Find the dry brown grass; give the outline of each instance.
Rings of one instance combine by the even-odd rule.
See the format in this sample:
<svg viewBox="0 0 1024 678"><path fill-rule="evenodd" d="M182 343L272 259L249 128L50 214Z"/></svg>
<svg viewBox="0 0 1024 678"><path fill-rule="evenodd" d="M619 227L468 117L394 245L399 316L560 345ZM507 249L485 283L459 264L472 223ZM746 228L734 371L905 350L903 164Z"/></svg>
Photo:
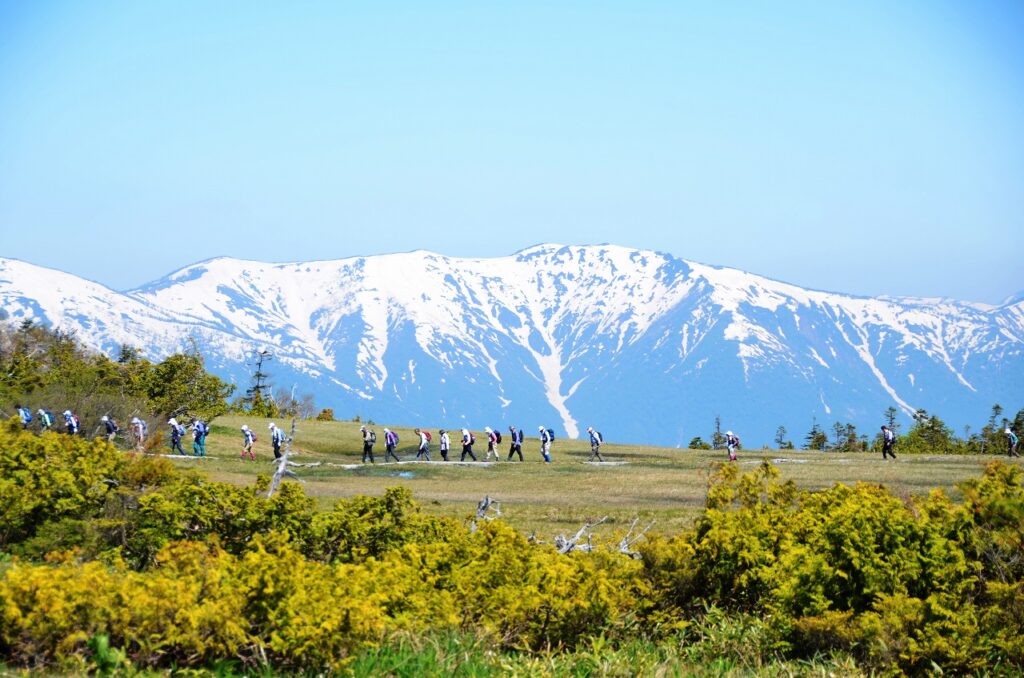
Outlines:
<svg viewBox="0 0 1024 678"><path fill-rule="evenodd" d="M557 439L553 447L553 464L543 464L535 436L524 443L525 462L504 462L509 443L503 443L503 462L491 465L461 465L438 462L436 427L432 447L432 463L383 464L383 426L378 424L377 465L360 465L361 447L358 423L300 421L295 441L296 461L351 465L359 467L324 466L296 470L305 481L305 490L327 508L337 499L361 494L380 495L388 486L408 486L428 512L461 517L472 515L478 501L486 494L500 501L505 519L522 530L547 539L607 514L612 531L636 518L658 521L655 529L672 533L689 526L703 504L709 470L726 460L723 452L607 444L602 449L606 459L623 465L591 465L583 463L590 454L587 441ZM744 450L738 462L743 469L752 469L765 459L775 461L784 479L793 479L801 488L820 489L839 483L867 482L884 484L899 495L920 495L937 486L956 495L955 484L976 475L995 457L922 455L900 455L896 462L882 462L878 455L768 450ZM210 460L177 462L182 466L202 466L214 479L240 484L250 484L258 472L271 472L268 420L228 416L216 419L206 447ZM257 463L240 461L241 423L247 423L258 432ZM400 436L399 457L413 459L417 440L410 427L393 427ZM481 428L475 450L481 460L486 449Z"/></svg>

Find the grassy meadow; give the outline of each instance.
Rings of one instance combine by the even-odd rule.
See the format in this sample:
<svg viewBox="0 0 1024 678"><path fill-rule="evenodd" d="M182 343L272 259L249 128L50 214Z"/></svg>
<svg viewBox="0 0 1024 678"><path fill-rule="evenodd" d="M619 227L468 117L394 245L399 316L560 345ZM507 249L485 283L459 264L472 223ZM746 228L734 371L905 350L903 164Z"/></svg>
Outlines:
<svg viewBox="0 0 1024 678"><path fill-rule="evenodd" d="M703 504L709 470L726 460L724 451L702 451L607 443L601 449L607 464L584 464L590 454L588 441L557 438L552 449L552 465L543 464L536 436L524 441L524 462L507 462L508 438L502 444L502 462L461 464L440 462L436 430L432 428L431 463L414 462L417 438L410 427L390 427L400 435L398 453L403 463L384 463L383 425L377 424L378 442L374 449L377 464L361 464L361 440L358 422L299 421L293 446L297 463L325 462L320 467L295 469L307 492L327 508L337 499L361 494L378 496L391 486L407 486L428 512L459 517L472 515L479 500L487 495L499 501L504 518L517 528L545 540L578 528L582 523L608 516L606 531L621 529L638 516L645 524L655 519L655 530L674 532L689 526ZM802 488L817 489L860 481L883 484L900 496L922 494L937 486L956 496L956 483L979 474L993 456L902 455L894 462L883 462L878 454L751 449L741 451L738 464L747 471L766 459L776 464L784 479L792 479ZM251 483L258 473L272 473L269 420L224 415L214 421L207 442L207 460L176 460L177 466L203 468L213 479L241 485ZM239 460L242 438L239 429L244 422L258 433L257 462ZM482 461L486 451L483 431L477 431L476 455ZM457 460L462 448L457 444L448 458ZM276 420L288 430L291 422ZM190 436L182 444L190 451Z"/></svg>

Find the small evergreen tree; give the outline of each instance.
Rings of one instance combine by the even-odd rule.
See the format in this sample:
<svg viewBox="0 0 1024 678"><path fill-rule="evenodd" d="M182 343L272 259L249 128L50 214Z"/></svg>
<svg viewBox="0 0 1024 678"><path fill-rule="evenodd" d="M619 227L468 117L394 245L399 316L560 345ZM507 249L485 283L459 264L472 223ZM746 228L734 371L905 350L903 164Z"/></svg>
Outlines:
<svg viewBox="0 0 1024 678"><path fill-rule="evenodd" d="M982 453L995 453L1000 450L1003 444L1002 433L999 427L999 419L1003 413L1003 409L1001 405L997 403L992 406L988 421L982 429L980 434L981 442L981 449Z"/></svg>
<svg viewBox="0 0 1024 678"><path fill-rule="evenodd" d="M901 441L901 446L910 452L918 452L936 454L955 452L957 447L952 431L940 418L934 415L929 415L925 409L918 409L914 415L915 423L910 431Z"/></svg>
<svg viewBox="0 0 1024 678"><path fill-rule="evenodd" d="M715 429L711 438L711 445L713 449L718 449L724 445L726 441L724 434L721 431L721 419L719 415L716 415L714 421L715 425Z"/></svg>
<svg viewBox="0 0 1024 678"><path fill-rule="evenodd" d="M821 451L825 450L828 443L828 438L824 431L820 428L815 419L812 424L812 428L805 437L804 449L811 450L817 450Z"/></svg>
<svg viewBox="0 0 1024 678"><path fill-rule="evenodd" d="M898 434L899 426L897 419L898 411L894 406L890 406L884 411L883 416L886 422L887 427L892 430L896 434Z"/></svg>
<svg viewBox="0 0 1024 678"><path fill-rule="evenodd" d="M780 425L777 429L776 434L774 440L777 448L781 449L785 449L787 431L784 425Z"/></svg>
<svg viewBox="0 0 1024 678"><path fill-rule="evenodd" d="M711 450L711 445L704 441L702 439L700 436L695 436L688 444L688 449L699 450Z"/></svg>

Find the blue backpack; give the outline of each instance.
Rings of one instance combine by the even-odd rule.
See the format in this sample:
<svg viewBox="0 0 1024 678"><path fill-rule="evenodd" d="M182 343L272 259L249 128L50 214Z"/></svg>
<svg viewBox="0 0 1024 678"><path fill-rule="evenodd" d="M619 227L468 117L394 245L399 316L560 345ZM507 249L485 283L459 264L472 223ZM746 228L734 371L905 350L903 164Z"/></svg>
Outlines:
<svg viewBox="0 0 1024 678"><path fill-rule="evenodd" d="M555 434L553 430L554 429L549 428L546 430L550 441L554 442L555 438Z"/></svg>
<svg viewBox="0 0 1024 678"><path fill-rule="evenodd" d="M23 419L26 424L31 423L33 419L32 415L29 409L23 407L19 412Z"/></svg>

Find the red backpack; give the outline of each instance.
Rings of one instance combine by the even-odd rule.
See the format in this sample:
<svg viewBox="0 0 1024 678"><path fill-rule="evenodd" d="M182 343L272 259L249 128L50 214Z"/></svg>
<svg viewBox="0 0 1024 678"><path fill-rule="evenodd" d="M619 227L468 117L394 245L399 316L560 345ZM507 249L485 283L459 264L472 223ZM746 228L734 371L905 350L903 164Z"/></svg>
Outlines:
<svg viewBox="0 0 1024 678"><path fill-rule="evenodd" d="M432 438L431 434L427 431L424 430L423 433L425 437L427 442L432 442Z"/></svg>

